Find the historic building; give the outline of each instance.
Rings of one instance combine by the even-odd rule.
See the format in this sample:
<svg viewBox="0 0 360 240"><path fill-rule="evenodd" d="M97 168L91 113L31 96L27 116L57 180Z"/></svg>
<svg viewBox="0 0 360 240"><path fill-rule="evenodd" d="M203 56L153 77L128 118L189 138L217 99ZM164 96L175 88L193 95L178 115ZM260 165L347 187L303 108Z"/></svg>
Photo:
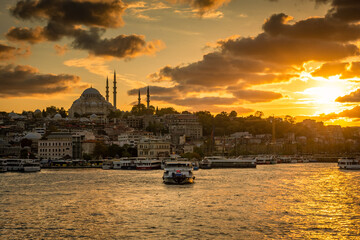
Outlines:
<svg viewBox="0 0 360 240"><path fill-rule="evenodd" d="M108 78L106 84L106 100L97 89L91 87L91 88L86 89L78 99L74 101L69 111L70 118L83 116L88 117L95 115L100 118L106 118L110 112L116 110L116 74L114 71L114 92L113 90L114 98L114 106L109 101L109 93Z"/></svg>

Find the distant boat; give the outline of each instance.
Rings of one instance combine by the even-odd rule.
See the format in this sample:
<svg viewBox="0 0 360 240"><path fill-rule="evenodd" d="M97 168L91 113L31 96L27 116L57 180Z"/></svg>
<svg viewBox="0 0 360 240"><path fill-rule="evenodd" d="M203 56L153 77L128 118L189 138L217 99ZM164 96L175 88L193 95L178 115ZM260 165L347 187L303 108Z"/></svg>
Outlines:
<svg viewBox="0 0 360 240"><path fill-rule="evenodd" d="M183 161L172 161L166 163L164 170L163 178L163 182L166 184L190 184L194 183L195 176L193 174L193 169L192 164L191 162Z"/></svg>
<svg viewBox="0 0 360 240"><path fill-rule="evenodd" d="M256 163L257 165L268 164L275 164L277 163L277 159L276 161L275 156L271 155L260 155L256 157Z"/></svg>
<svg viewBox="0 0 360 240"><path fill-rule="evenodd" d="M30 172L36 172L41 170L40 166L40 162L36 160L32 159L7 159L7 171L11 171Z"/></svg>
<svg viewBox="0 0 360 240"><path fill-rule="evenodd" d="M108 161L104 161L102 165L102 169L104 170L108 170L113 169L113 161L109 160Z"/></svg>
<svg viewBox="0 0 360 240"><path fill-rule="evenodd" d="M207 166L203 164L208 164L209 168L256 168L256 159L253 157L246 157L240 156L236 158L227 158L219 156L208 156L210 157L205 157L202 162L203 167L201 168L207 167Z"/></svg>
<svg viewBox="0 0 360 240"><path fill-rule="evenodd" d="M0 173L7 172L7 160L5 159L0 159Z"/></svg>
<svg viewBox="0 0 360 240"><path fill-rule="evenodd" d="M125 158L121 158L118 160L113 160L113 169L132 170L147 170L160 169L161 167L161 161L157 159L142 157L123 157Z"/></svg>
<svg viewBox="0 0 360 240"><path fill-rule="evenodd" d="M347 158L340 158L338 161L338 165L340 169L356 170L360 170L360 158L349 157Z"/></svg>

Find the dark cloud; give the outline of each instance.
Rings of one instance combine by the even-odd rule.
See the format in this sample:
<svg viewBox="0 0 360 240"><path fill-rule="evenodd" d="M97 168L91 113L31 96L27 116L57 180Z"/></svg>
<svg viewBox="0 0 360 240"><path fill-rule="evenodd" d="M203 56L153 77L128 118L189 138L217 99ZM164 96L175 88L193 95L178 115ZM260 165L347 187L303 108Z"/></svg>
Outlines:
<svg viewBox="0 0 360 240"><path fill-rule="evenodd" d="M7 38L12 41L24 41L28 42L32 44L42 42L46 40L47 40L44 34L44 29L40 27L33 28L29 28L25 27L24 28L20 27L11 27L6 34Z"/></svg>
<svg viewBox="0 0 360 240"><path fill-rule="evenodd" d="M232 85L241 82L252 84L259 84L278 81L289 80L282 78L281 73L293 70L289 66L285 66L269 63L265 63L262 61L233 56L217 52L215 52L204 55L202 60L190 64L186 66L181 66L173 67L167 66L159 70L159 72L149 76L156 81L170 80L181 85L186 85L214 87Z"/></svg>
<svg viewBox="0 0 360 240"><path fill-rule="evenodd" d="M283 13L278 14L274 14L267 20L263 26L264 31L272 36L278 36L280 35L298 39L319 39L329 41L331 40L344 42L356 40L360 38L360 26L329 18L308 18L308 19L299 21L293 24L289 24L289 22L292 18L287 15Z"/></svg>
<svg viewBox="0 0 360 240"><path fill-rule="evenodd" d="M357 91L352 92L349 94L344 96L338 97L335 101L344 103L345 102L360 102L360 89L355 90Z"/></svg>
<svg viewBox="0 0 360 240"><path fill-rule="evenodd" d="M343 44L330 41L324 41L313 39L303 39L291 38L283 36L271 36L265 33L263 33L254 38L243 38L231 39L219 41L220 46L223 52L237 56L241 56L271 62L286 64L295 64L299 65L308 61L332 61L342 59L351 56L358 55L359 50L355 44Z"/></svg>
<svg viewBox="0 0 360 240"><path fill-rule="evenodd" d="M18 56L24 56L29 54L29 49L15 48L17 47L10 46L3 44L0 43L0 60L7 60L12 59Z"/></svg>
<svg viewBox="0 0 360 240"><path fill-rule="evenodd" d="M360 77L360 62L348 62L350 63L344 62L333 62L329 63L324 63L319 69L315 70L312 74L312 76L317 77L328 77L337 75L341 75L339 79L347 79L351 78Z"/></svg>
<svg viewBox="0 0 360 240"><path fill-rule="evenodd" d="M36 95L41 94L51 94L65 92L69 91L76 87L86 87L86 85L81 83L79 77L74 75L62 74L57 75L53 74L41 74L37 69L30 66L22 65L0 65L0 97L2 98L19 97Z"/></svg>
<svg viewBox="0 0 360 240"><path fill-rule="evenodd" d="M89 31L77 30L74 35L75 39L72 44L75 49L79 49L88 50L92 54L98 56L110 56L120 58L127 58L134 57L138 55L148 54L150 55L161 49L163 47L163 43L160 41L155 41L147 43L144 36L138 35L120 35L114 38L109 38L101 39L101 32L98 28L93 28Z"/></svg>
<svg viewBox="0 0 360 240"><path fill-rule="evenodd" d="M337 20L348 22L356 22L360 21L360 1L356 0L332 0L333 1L331 3L332 7L328 12L326 16L328 18L339 19Z"/></svg>
<svg viewBox="0 0 360 240"><path fill-rule="evenodd" d="M24 20L38 19L47 21L47 25L44 27L28 28L24 27L14 27L10 28L6 35L9 40L16 41L24 41L32 44L47 41L57 41L64 37L69 37L74 39L71 45L76 49L86 50L91 54L97 56L123 58L131 58L136 56L145 54L150 55L163 48L164 44L159 40L146 43L144 35L119 35L113 38L101 38L106 30L105 28L122 26L123 22L121 17L126 7L122 1L116 0L103 1L67 0L41 0L37 1L27 0L25 1L20 1L10 10L13 15ZM87 29L81 28L77 25L82 25L87 27Z"/></svg>
<svg viewBox="0 0 360 240"><path fill-rule="evenodd" d="M24 0L22 1L18 1L16 5L10 9L12 15L21 19L28 20L34 19L45 20L51 22L56 22L60 24L73 26L82 24L83 25L93 27L119 27L123 25L122 15L127 6L120 0L104 1L95 1L87 0L89 1L77 0Z"/></svg>

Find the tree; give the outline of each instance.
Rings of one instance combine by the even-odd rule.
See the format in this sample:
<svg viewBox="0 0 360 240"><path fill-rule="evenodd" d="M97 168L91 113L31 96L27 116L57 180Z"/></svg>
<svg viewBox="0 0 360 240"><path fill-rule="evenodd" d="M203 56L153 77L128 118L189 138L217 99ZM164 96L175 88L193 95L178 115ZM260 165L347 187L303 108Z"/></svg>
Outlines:
<svg viewBox="0 0 360 240"><path fill-rule="evenodd" d="M233 118L237 117L237 112L233 110L232 112L231 110L231 114L230 112L229 117Z"/></svg>
<svg viewBox="0 0 360 240"><path fill-rule="evenodd" d="M256 116L254 117L261 118L264 116L264 113L261 111L256 111L254 115Z"/></svg>
<svg viewBox="0 0 360 240"><path fill-rule="evenodd" d="M166 114L179 114L179 112L178 112L172 107L167 107L169 108L164 108L158 109L157 113L155 113L159 116L162 116Z"/></svg>
<svg viewBox="0 0 360 240"><path fill-rule="evenodd" d="M57 112L57 108L55 106L51 106L46 108L46 112L48 116L53 117Z"/></svg>

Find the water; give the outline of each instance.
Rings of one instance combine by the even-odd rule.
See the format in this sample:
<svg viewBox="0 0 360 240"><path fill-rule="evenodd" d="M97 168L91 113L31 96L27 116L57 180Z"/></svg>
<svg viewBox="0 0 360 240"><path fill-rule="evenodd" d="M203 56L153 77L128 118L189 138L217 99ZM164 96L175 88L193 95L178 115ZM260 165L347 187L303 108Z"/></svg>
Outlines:
<svg viewBox="0 0 360 240"><path fill-rule="evenodd" d="M360 239L360 171L342 171L333 163L307 163L305 164L284 164L259 166L255 169L222 169L200 170L195 172L195 184L180 186L162 184L162 171L133 171L90 169L81 169L43 170L38 173L6 173L0 175L0 239L7 239L142 239Z"/></svg>

